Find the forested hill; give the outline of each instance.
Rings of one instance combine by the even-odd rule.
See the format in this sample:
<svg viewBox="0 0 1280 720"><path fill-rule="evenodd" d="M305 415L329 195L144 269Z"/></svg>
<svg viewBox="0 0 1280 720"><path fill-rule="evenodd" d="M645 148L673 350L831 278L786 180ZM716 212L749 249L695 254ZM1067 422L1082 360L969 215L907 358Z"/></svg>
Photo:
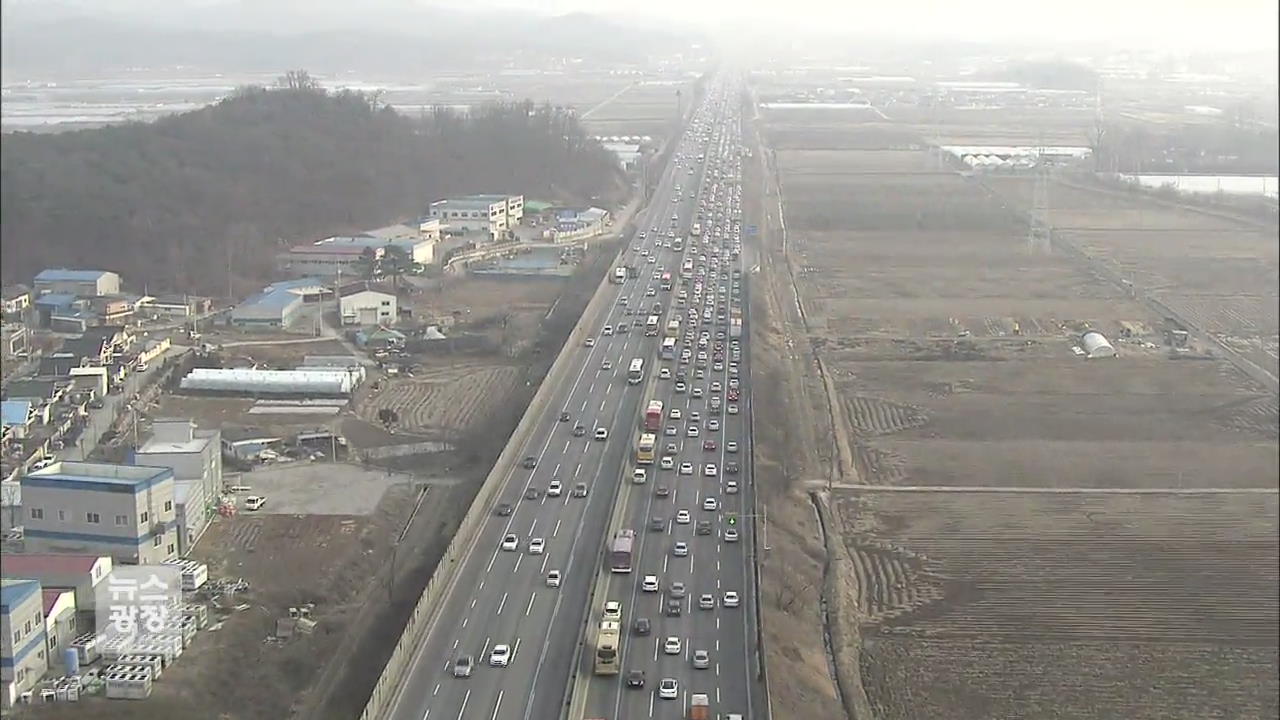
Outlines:
<svg viewBox="0 0 1280 720"><path fill-rule="evenodd" d="M9 134L0 139L0 231L4 282L23 282L44 267L83 267L116 270L138 288L226 294L228 255L233 259L233 276L250 286L267 277L275 254L283 244L381 225L423 213L430 199L454 193L509 192L562 201L620 197L626 187L613 156L591 140L570 114L529 103L485 106L465 115L443 109L409 118L354 92L327 94L311 87L300 89L246 88L214 106L148 123L56 134Z"/></svg>

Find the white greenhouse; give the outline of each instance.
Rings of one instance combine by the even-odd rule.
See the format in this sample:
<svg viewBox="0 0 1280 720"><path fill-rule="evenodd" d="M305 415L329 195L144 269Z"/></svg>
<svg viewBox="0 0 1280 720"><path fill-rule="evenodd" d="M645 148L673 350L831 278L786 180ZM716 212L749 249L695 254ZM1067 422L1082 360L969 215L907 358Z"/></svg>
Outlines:
<svg viewBox="0 0 1280 720"><path fill-rule="evenodd" d="M1088 331L1081 337L1081 342L1085 351L1086 358L1090 359L1101 358L1111 358L1117 356L1117 352L1107 339L1101 333L1094 331Z"/></svg>
<svg viewBox="0 0 1280 720"><path fill-rule="evenodd" d="M180 386L182 390L251 395L276 395L322 397L345 397L350 395L358 383L362 372L353 372L338 368L282 370L231 369L215 368L195 368L181 380Z"/></svg>

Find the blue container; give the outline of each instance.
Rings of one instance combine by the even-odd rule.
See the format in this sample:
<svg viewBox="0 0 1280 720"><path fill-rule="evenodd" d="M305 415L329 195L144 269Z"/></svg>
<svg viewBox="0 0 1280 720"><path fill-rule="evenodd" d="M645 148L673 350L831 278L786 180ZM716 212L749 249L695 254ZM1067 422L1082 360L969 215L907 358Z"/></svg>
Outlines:
<svg viewBox="0 0 1280 720"><path fill-rule="evenodd" d="M67 648L64 652L64 661L66 668L67 675L78 675L80 664L78 651L74 648Z"/></svg>

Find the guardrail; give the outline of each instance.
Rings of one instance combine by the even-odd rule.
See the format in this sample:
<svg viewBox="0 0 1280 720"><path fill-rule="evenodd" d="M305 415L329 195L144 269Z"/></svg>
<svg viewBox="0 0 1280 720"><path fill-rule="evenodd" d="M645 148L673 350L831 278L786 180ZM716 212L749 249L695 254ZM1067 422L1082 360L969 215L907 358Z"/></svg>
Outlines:
<svg viewBox="0 0 1280 720"><path fill-rule="evenodd" d="M442 606L441 598L456 580L464 558L470 553L477 541L495 495L503 484L556 388L576 366L572 363L571 350L579 345L594 326L609 293L603 291L610 287L607 272L559 353L469 508L413 610L400 637L361 714L361 720L380 720L392 706L420 642L434 622ZM628 246L624 242L619 249L619 258Z"/></svg>

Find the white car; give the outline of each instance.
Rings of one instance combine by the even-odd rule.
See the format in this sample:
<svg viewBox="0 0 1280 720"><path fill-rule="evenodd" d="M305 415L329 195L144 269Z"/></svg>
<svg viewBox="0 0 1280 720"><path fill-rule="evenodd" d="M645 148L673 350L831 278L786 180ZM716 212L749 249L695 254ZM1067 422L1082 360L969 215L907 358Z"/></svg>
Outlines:
<svg viewBox="0 0 1280 720"><path fill-rule="evenodd" d="M702 594L699 599L699 608L705 610L713 610L715 607L715 599L712 594L706 593L708 594Z"/></svg>
<svg viewBox="0 0 1280 720"><path fill-rule="evenodd" d="M603 613L603 618L607 620L621 621L621 603L617 601L607 601L604 606Z"/></svg>
<svg viewBox="0 0 1280 720"><path fill-rule="evenodd" d="M739 606L740 600L738 593L734 591L725 591L723 597L723 606L727 608L735 608Z"/></svg>
<svg viewBox="0 0 1280 720"><path fill-rule="evenodd" d="M654 593L659 591L659 581L657 575L645 575L642 581L642 591L647 592Z"/></svg>
<svg viewBox="0 0 1280 720"><path fill-rule="evenodd" d="M685 462L680 464L679 473L681 475L692 475L694 472L694 467L692 463L688 462Z"/></svg>
<svg viewBox="0 0 1280 720"><path fill-rule="evenodd" d="M496 667L507 667L509 663L511 654L509 645L499 644L494 646L491 652L489 660L490 665Z"/></svg>
<svg viewBox="0 0 1280 720"><path fill-rule="evenodd" d="M675 463L674 458L668 455L666 455L661 458L660 463L660 468L663 470L670 470L675 467Z"/></svg>
<svg viewBox="0 0 1280 720"><path fill-rule="evenodd" d="M602 441L607 440L608 436L608 430L603 427L599 427L595 429L594 436L595 440Z"/></svg>
<svg viewBox="0 0 1280 720"><path fill-rule="evenodd" d="M687 542L679 541L674 544L673 549L673 555L677 557L687 557L689 551Z"/></svg>
<svg viewBox="0 0 1280 720"><path fill-rule="evenodd" d="M737 482L733 480L726 481L726 494L737 494L739 491L739 487Z"/></svg>
<svg viewBox="0 0 1280 720"><path fill-rule="evenodd" d="M720 423L718 419L714 418L709 418L706 423L707 430L714 432L720 430Z"/></svg>
<svg viewBox="0 0 1280 720"><path fill-rule="evenodd" d="M557 480L553 480L549 483L546 495L553 497L557 497L562 494L563 488L561 481Z"/></svg>
<svg viewBox="0 0 1280 720"><path fill-rule="evenodd" d="M676 699L679 693L677 680L673 678L663 678L660 683L659 688L659 697L662 699Z"/></svg>
<svg viewBox="0 0 1280 720"><path fill-rule="evenodd" d="M710 666L709 654L708 650L694 650L692 662L695 669L706 669Z"/></svg>
<svg viewBox="0 0 1280 720"><path fill-rule="evenodd" d="M611 370L613 366L611 360L606 359L602 362L601 367L601 371L606 371Z"/></svg>
<svg viewBox="0 0 1280 720"><path fill-rule="evenodd" d="M677 655L681 653L682 647L680 638L675 636L668 636L664 643L664 653L670 655Z"/></svg>
<svg viewBox="0 0 1280 720"><path fill-rule="evenodd" d="M632 476L632 482L635 484L644 484L647 480L647 471L642 468L634 468Z"/></svg>
<svg viewBox="0 0 1280 720"><path fill-rule="evenodd" d="M651 287L646 289L646 293L645 293L647 297L652 297L656 295L656 292L654 288Z"/></svg>
<svg viewBox="0 0 1280 720"><path fill-rule="evenodd" d="M514 551L518 549L518 538L513 534L507 534L504 538L501 544L501 549L504 551Z"/></svg>
<svg viewBox="0 0 1280 720"><path fill-rule="evenodd" d="M700 433L699 429L697 425L689 425L686 433L688 437L694 438L699 437Z"/></svg>
<svg viewBox="0 0 1280 720"><path fill-rule="evenodd" d="M725 445L726 452L731 453L737 453L739 448L737 441L728 441Z"/></svg>
<svg viewBox="0 0 1280 720"><path fill-rule="evenodd" d="M739 534L736 528L730 528L725 530L724 535L724 542L738 542L739 538Z"/></svg>
<svg viewBox="0 0 1280 720"><path fill-rule="evenodd" d="M675 425L670 425L665 428L665 436L678 436L678 429Z"/></svg>
<svg viewBox="0 0 1280 720"><path fill-rule="evenodd" d="M560 587L561 579L561 574L559 570L552 570L548 572L546 579L546 585L552 588L556 588Z"/></svg>
<svg viewBox="0 0 1280 720"><path fill-rule="evenodd" d="M686 392L687 388L686 383L681 381L677 381L674 386L675 393L682 393Z"/></svg>
<svg viewBox="0 0 1280 720"><path fill-rule="evenodd" d="M731 415L737 415L739 412L739 405L731 403L727 405L727 413Z"/></svg>
<svg viewBox="0 0 1280 720"><path fill-rule="evenodd" d="M594 347L596 342L595 337L589 337L585 339L584 343L586 347Z"/></svg>
<svg viewBox="0 0 1280 720"><path fill-rule="evenodd" d="M659 374L660 379L667 380L671 379L671 372L669 368L664 367L660 369Z"/></svg>
<svg viewBox="0 0 1280 720"><path fill-rule="evenodd" d="M716 497L710 497L705 498L703 502L703 511L716 511L718 507L718 503Z"/></svg>
<svg viewBox="0 0 1280 720"><path fill-rule="evenodd" d="M682 411L678 408L672 407L669 412L669 419L678 420L682 418Z"/></svg>
<svg viewBox="0 0 1280 720"><path fill-rule="evenodd" d="M713 463L707 463L704 467L704 476L709 477L714 477L718 474L717 470L717 466Z"/></svg>
<svg viewBox="0 0 1280 720"><path fill-rule="evenodd" d="M691 393L694 398L702 398L704 395L704 390L700 386L696 386L692 389Z"/></svg>
<svg viewBox="0 0 1280 720"><path fill-rule="evenodd" d="M545 540L542 538L534 538L530 540L528 551L530 554L537 555L543 554L545 550Z"/></svg>
<svg viewBox="0 0 1280 720"><path fill-rule="evenodd" d="M602 334L606 336L611 336L615 333L612 325L605 325L602 330Z"/></svg>
<svg viewBox="0 0 1280 720"><path fill-rule="evenodd" d="M722 391L722 384L718 381L713 381L711 384L711 392L718 393Z"/></svg>
<svg viewBox="0 0 1280 720"><path fill-rule="evenodd" d="M252 511L256 511L265 505L266 497L262 496L258 496L248 496L245 500L245 509Z"/></svg>
<svg viewBox="0 0 1280 720"><path fill-rule="evenodd" d="M689 524L691 521L690 512L686 509L682 509L677 512L676 517L676 524Z"/></svg>

